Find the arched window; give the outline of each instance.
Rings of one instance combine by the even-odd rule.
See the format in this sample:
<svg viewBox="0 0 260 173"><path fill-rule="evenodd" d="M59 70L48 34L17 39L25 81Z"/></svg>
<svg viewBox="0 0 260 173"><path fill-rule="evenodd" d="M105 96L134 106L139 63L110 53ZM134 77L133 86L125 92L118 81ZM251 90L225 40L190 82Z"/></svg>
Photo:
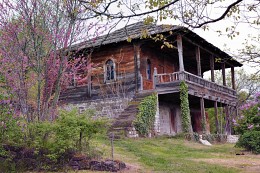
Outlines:
<svg viewBox="0 0 260 173"><path fill-rule="evenodd" d="M115 66L114 62L110 59L106 61L105 68L105 81L108 81L115 80Z"/></svg>
<svg viewBox="0 0 260 173"><path fill-rule="evenodd" d="M147 61L147 66L146 71L147 75L147 79L150 80L152 79L152 75L151 72L152 74L151 69L151 62L148 58Z"/></svg>

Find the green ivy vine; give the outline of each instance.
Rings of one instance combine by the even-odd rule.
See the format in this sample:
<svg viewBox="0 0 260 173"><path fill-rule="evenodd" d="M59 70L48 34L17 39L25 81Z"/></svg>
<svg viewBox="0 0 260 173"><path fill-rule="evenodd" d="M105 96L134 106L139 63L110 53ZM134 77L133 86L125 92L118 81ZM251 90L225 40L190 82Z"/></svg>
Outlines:
<svg viewBox="0 0 260 173"><path fill-rule="evenodd" d="M133 123L133 124L135 128L139 133L140 135L147 136L152 130L154 125L156 112L157 106L157 98L156 94L152 94L152 95L145 97L140 103L138 107L138 111L139 110L136 118Z"/></svg>
<svg viewBox="0 0 260 173"><path fill-rule="evenodd" d="M181 81L180 86L180 90L181 110L182 124L183 132L186 133L192 133L191 119L190 114L189 104L188 95L188 88L187 84L183 81Z"/></svg>

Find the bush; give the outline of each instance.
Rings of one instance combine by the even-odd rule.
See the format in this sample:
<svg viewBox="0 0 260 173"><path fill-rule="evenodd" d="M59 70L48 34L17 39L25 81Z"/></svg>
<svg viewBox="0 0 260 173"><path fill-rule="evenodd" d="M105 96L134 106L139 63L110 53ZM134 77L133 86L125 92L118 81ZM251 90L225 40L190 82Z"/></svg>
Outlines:
<svg viewBox="0 0 260 173"><path fill-rule="evenodd" d="M14 114L10 106L11 105L9 100L1 100L0 103L0 142L2 143L6 143L17 144L22 143L23 138L23 134L22 130L24 129L24 123L22 122L22 118Z"/></svg>
<svg viewBox="0 0 260 173"><path fill-rule="evenodd" d="M44 122L31 123L29 126L29 132L30 130L29 139L30 147L32 147L39 151L43 149L48 151L48 157L54 160L58 158L64 153L71 150L78 151L82 151L89 152L90 146L89 148L90 142L96 134L105 132L107 128L108 122L104 119L93 119L93 112L90 111L80 114L76 108L69 111L61 110L57 120L53 122L48 121Z"/></svg>
<svg viewBox="0 0 260 173"><path fill-rule="evenodd" d="M157 107L157 97L155 94L151 94L153 95L148 96L143 99L138 107L139 112L138 113L136 118L133 123L134 125L134 126L139 133L140 135L147 136L153 129L155 118L156 111Z"/></svg>
<svg viewBox="0 0 260 173"><path fill-rule="evenodd" d="M260 152L260 131L248 131L246 132L242 135L240 137L237 144L236 145L236 146L245 148L246 149L253 152L254 153L259 154Z"/></svg>

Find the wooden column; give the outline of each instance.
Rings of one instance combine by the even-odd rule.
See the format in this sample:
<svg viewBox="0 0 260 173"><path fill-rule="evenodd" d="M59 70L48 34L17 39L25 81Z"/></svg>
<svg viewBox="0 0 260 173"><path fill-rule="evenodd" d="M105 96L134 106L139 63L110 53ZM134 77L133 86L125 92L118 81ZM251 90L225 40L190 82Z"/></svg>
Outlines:
<svg viewBox="0 0 260 173"><path fill-rule="evenodd" d="M215 82L214 69L214 58L212 54L210 58L210 62L211 76L211 81L214 82Z"/></svg>
<svg viewBox="0 0 260 173"><path fill-rule="evenodd" d="M200 49L197 45L196 50L196 54L197 68L197 75L201 77L202 77L201 70L201 60L200 53Z"/></svg>
<svg viewBox="0 0 260 173"><path fill-rule="evenodd" d="M140 81L141 83L139 76L140 78L140 44L135 44L135 43L133 44L134 50L134 54L135 70L135 90L138 91L140 87Z"/></svg>
<svg viewBox="0 0 260 173"><path fill-rule="evenodd" d="M234 68L232 65L231 70L231 75L232 85L232 89L236 90L234 89L236 89L235 82L235 77Z"/></svg>
<svg viewBox="0 0 260 173"><path fill-rule="evenodd" d="M207 125L205 112L204 99L202 96L200 99L200 104L201 116L202 120L201 118L202 129L203 133L208 133L207 130Z"/></svg>
<svg viewBox="0 0 260 173"><path fill-rule="evenodd" d="M92 74L92 67L90 64L90 68L87 75L88 75L87 80L87 94L90 98L92 94L92 78L91 80ZM89 58L87 62L89 65L91 62L91 55L87 58Z"/></svg>
<svg viewBox="0 0 260 173"><path fill-rule="evenodd" d="M215 120L215 125L217 133L218 134L220 134L219 124L218 115L218 110L217 101L214 102L214 106Z"/></svg>
<svg viewBox="0 0 260 173"><path fill-rule="evenodd" d="M183 55L182 38L181 35L177 35L177 44L179 59L179 71L184 71Z"/></svg>
<svg viewBox="0 0 260 173"><path fill-rule="evenodd" d="M222 75L223 81L223 85L226 86L226 81L225 68L225 63L222 63Z"/></svg>
<svg viewBox="0 0 260 173"><path fill-rule="evenodd" d="M230 109L228 105L226 105L224 109L225 111L225 134L227 135L231 135L231 126L230 113Z"/></svg>
<svg viewBox="0 0 260 173"><path fill-rule="evenodd" d="M157 69L155 66L153 76L153 89L155 89L156 88L157 80L158 77L157 76L158 72L157 74Z"/></svg>

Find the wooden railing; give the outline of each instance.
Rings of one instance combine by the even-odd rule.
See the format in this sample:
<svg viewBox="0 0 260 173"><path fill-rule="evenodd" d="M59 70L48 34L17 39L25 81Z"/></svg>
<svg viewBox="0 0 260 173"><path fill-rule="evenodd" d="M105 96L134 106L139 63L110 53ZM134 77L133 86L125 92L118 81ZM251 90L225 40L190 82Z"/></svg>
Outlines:
<svg viewBox="0 0 260 173"><path fill-rule="evenodd" d="M210 81L204 79L200 77L185 71L181 72L168 73L160 74L154 74L154 86L156 89L156 85L164 83L168 83L177 81L182 80L183 80L194 83L203 87L213 89L213 90L229 94L236 96L236 91L232 89L225 86L220 85Z"/></svg>

